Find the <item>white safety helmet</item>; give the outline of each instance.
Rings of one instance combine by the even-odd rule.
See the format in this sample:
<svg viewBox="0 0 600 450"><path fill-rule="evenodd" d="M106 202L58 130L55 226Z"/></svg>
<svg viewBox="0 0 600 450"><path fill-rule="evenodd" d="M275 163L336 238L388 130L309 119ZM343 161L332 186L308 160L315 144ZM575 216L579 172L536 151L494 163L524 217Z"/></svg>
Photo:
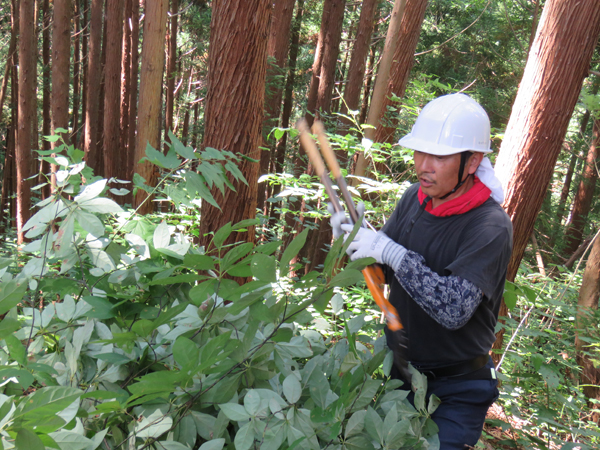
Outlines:
<svg viewBox="0 0 600 450"><path fill-rule="evenodd" d="M471 151L486 153L490 153L490 123L487 113L477 102L467 95L460 93L456 93L439 97L429 102L423 109L416 121L410 133L401 138L398 145L425 153L442 156Z"/></svg>

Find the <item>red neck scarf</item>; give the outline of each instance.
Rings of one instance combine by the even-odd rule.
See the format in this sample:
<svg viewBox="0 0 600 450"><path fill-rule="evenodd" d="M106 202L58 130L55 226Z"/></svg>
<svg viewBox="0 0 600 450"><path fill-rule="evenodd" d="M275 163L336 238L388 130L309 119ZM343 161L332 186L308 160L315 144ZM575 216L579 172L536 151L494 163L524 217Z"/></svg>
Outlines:
<svg viewBox="0 0 600 450"><path fill-rule="evenodd" d="M477 176L474 176L474 184L467 192L438 206L439 207L433 208L431 200L426 204L425 211L435 216L442 217L446 217L465 213L483 204L491 196L491 191L486 185L481 182ZM422 191L419 186L418 195L419 202L421 205L427 196Z"/></svg>

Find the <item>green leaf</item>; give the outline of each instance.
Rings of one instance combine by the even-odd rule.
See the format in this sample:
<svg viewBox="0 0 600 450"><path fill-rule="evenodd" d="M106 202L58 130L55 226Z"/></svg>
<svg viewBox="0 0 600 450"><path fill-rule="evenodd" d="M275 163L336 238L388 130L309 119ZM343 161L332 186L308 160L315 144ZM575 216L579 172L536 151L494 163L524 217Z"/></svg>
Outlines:
<svg viewBox="0 0 600 450"><path fill-rule="evenodd" d="M0 339L4 339L15 331L19 329L21 325L19 321L14 318L6 317L0 321Z"/></svg>
<svg viewBox="0 0 600 450"><path fill-rule="evenodd" d="M346 269L339 273L330 281L329 285L331 286L346 287L358 283L362 278L362 274L358 270L352 269Z"/></svg>
<svg viewBox="0 0 600 450"><path fill-rule="evenodd" d="M170 429L173 423L173 419L169 416L163 413L160 409L157 409L147 417L142 417L142 420L136 425L135 430L137 437L144 438L157 438Z"/></svg>
<svg viewBox="0 0 600 450"><path fill-rule="evenodd" d="M296 236L284 251L280 259L280 276L285 277L289 272L289 264L292 259L297 255L305 244L307 237L308 232L308 228L306 228Z"/></svg>
<svg viewBox="0 0 600 450"><path fill-rule="evenodd" d="M261 253L256 253L252 258L251 264L251 268L253 276L262 281L273 283L277 281L276 266L276 261L274 257L266 255Z"/></svg>
<svg viewBox="0 0 600 450"><path fill-rule="evenodd" d="M286 398L290 404L295 404L300 399L302 392L302 387L295 374L292 373L286 377L282 384L283 392Z"/></svg>
<svg viewBox="0 0 600 450"><path fill-rule="evenodd" d="M170 233L167 225L165 221L162 221L156 228L153 235L153 244L156 249L169 247L170 242Z"/></svg>
<svg viewBox="0 0 600 450"><path fill-rule="evenodd" d="M220 228L215 234L212 241L213 245L217 248L220 248L223 244L225 240L229 237L233 230L232 231L231 223L229 222Z"/></svg>
<svg viewBox="0 0 600 450"><path fill-rule="evenodd" d="M174 169L180 166L180 161L175 152L171 150L165 155L161 152L156 150L148 143L146 147L146 159L152 163L160 167L168 169Z"/></svg>
<svg viewBox="0 0 600 450"><path fill-rule="evenodd" d="M194 172L188 172L183 176L186 180L186 187L190 195L198 194L201 198L220 210L220 206L218 205L206 184L204 177Z"/></svg>
<svg viewBox="0 0 600 450"><path fill-rule="evenodd" d="M158 448L164 449L167 450L190 450L190 447L187 446L179 442L171 440L167 440L169 441L158 441Z"/></svg>
<svg viewBox="0 0 600 450"><path fill-rule="evenodd" d="M123 209L115 202L107 198L95 198L93 199L84 201L80 203L81 208L93 213L108 214L114 214L123 212Z"/></svg>
<svg viewBox="0 0 600 450"><path fill-rule="evenodd" d="M26 350L24 346L19 339L18 339L13 335L8 335L5 339L10 356L14 360L24 367L27 363Z"/></svg>
<svg viewBox="0 0 600 450"><path fill-rule="evenodd" d="M0 378L10 378L15 377L21 387L25 390L31 386L35 380L33 375L29 371L22 369L17 368L14 366L5 366L0 369Z"/></svg>
<svg viewBox="0 0 600 450"><path fill-rule="evenodd" d="M223 258L220 265L222 271L226 271L237 261L245 256L250 252L253 247L253 243L244 243L231 248Z"/></svg>
<svg viewBox="0 0 600 450"><path fill-rule="evenodd" d="M186 367L190 368L197 365L199 361L199 350L197 345L191 340L183 336L179 336L176 340L173 345L173 356L175 360L182 368Z"/></svg>
<svg viewBox="0 0 600 450"><path fill-rule="evenodd" d="M192 288L188 294L191 300L194 305L199 306L216 292L217 286L217 281L218 280L214 279L203 282Z"/></svg>
<svg viewBox="0 0 600 450"><path fill-rule="evenodd" d="M363 410L357 411L351 416L346 425L344 437L347 439L351 436L355 435L359 433L364 429L365 417L367 412Z"/></svg>
<svg viewBox="0 0 600 450"><path fill-rule="evenodd" d="M181 156L186 159L193 160L198 158L194 151L192 147L188 147L184 146L182 142L174 135L169 128L168 136L174 151Z"/></svg>
<svg viewBox="0 0 600 450"><path fill-rule="evenodd" d="M182 265L188 268L192 268L196 270L214 270L215 268L214 262L213 258L207 255L202 255L188 254L184 257Z"/></svg>
<svg viewBox="0 0 600 450"><path fill-rule="evenodd" d="M217 187L224 194L224 180L223 167L219 164L213 164L205 161L200 164L198 168L199 172L203 175L209 187L212 189L213 185Z"/></svg>
<svg viewBox="0 0 600 450"><path fill-rule="evenodd" d="M254 434L253 423L249 422L240 428L236 434L234 441L235 449L238 450L248 450L252 445L254 441Z"/></svg>
<svg viewBox="0 0 600 450"><path fill-rule="evenodd" d="M244 406L234 403L227 403L221 404L219 406L221 410L230 420L236 421L240 421L249 420L250 416L246 410Z"/></svg>
<svg viewBox="0 0 600 450"><path fill-rule="evenodd" d="M189 273L187 274L180 274L175 276L154 280L147 284L151 286L158 285L172 285L182 283L194 283L194 282L208 279L211 278L205 275L200 275Z"/></svg>
<svg viewBox="0 0 600 450"><path fill-rule="evenodd" d="M100 360L105 361L117 366L131 362L131 359L121 354L117 353L102 353L97 355L94 357Z"/></svg>
<svg viewBox="0 0 600 450"><path fill-rule="evenodd" d="M381 418L377 413L372 407L368 407L367 412L365 418L365 426L368 433L372 439L383 445L383 422Z"/></svg>
<svg viewBox="0 0 600 450"><path fill-rule="evenodd" d="M20 279L18 280L13 280L4 283L0 283L0 315L4 314L21 302L28 286L27 279Z"/></svg>
<svg viewBox="0 0 600 450"><path fill-rule="evenodd" d="M360 316L354 317L347 322L347 334L350 335L355 334L361 329L365 322L365 316L366 315L362 314Z"/></svg>
<svg viewBox="0 0 600 450"><path fill-rule="evenodd" d="M135 322L131 327L131 331L132 331L139 336L143 338L146 338L151 335L153 331L156 327L153 321L146 319L140 319Z"/></svg>
<svg viewBox="0 0 600 450"><path fill-rule="evenodd" d="M221 438L217 438L219 439L214 439L210 441L208 441L202 444L199 448L199 450L222 450L224 446L225 442L225 439Z"/></svg>
<svg viewBox="0 0 600 450"><path fill-rule="evenodd" d="M16 450L45 450L46 448L44 444L40 438L33 432L28 429L22 428L17 432L17 436L15 442L15 446Z"/></svg>
<svg viewBox="0 0 600 450"><path fill-rule="evenodd" d="M19 403L13 416L15 421L22 420L32 423L38 422L53 416L62 411L69 406L83 394L81 390L73 388L60 386L53 386L49 387L44 387L37 390L32 394L22 399Z"/></svg>

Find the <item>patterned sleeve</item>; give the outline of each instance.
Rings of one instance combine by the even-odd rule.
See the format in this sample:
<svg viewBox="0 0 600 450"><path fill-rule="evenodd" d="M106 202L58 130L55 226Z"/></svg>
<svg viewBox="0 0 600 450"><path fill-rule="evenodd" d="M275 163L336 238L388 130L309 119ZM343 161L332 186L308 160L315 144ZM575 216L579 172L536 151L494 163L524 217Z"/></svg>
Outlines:
<svg viewBox="0 0 600 450"><path fill-rule="evenodd" d="M425 263L425 259L421 255L409 250L403 259L395 276L402 286L411 297L428 315L445 328L452 330L457 330L466 324L477 308L483 297L483 292L473 283L459 276L441 276L431 270Z"/></svg>

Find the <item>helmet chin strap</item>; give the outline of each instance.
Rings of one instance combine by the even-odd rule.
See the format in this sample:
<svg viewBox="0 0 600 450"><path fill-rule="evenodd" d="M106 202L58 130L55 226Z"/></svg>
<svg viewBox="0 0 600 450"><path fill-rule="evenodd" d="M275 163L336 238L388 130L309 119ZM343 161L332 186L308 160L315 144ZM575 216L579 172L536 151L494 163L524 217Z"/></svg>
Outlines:
<svg viewBox="0 0 600 450"><path fill-rule="evenodd" d="M449 192L443 196L438 199L443 200L449 196L457 191L469 178L473 174L468 174L464 180L462 179L466 163L469 158L473 153L469 151L461 152L461 158L459 170L458 175L458 184Z"/></svg>

